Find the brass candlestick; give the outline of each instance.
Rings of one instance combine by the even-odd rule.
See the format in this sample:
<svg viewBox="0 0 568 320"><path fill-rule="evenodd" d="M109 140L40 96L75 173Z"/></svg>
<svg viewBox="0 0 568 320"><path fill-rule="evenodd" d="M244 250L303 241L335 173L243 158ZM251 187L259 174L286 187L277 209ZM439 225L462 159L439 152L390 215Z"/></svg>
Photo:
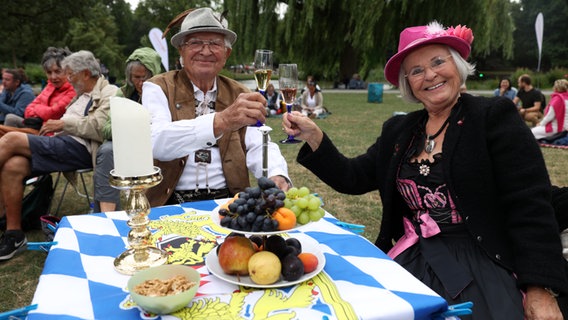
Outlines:
<svg viewBox="0 0 568 320"><path fill-rule="evenodd" d="M126 192L126 200L124 204L124 208L129 218L127 224L131 229L128 234L128 243L130 248L118 256L114 262L115 269L122 274L132 275L137 271L164 264L168 261L166 252L155 247L151 242L151 233L147 227L150 221L148 218L150 211L150 204L145 194L145 190L159 184L162 180L160 168L154 166L154 173L143 176L126 177L116 174L115 170L110 171L110 183L113 187Z"/></svg>

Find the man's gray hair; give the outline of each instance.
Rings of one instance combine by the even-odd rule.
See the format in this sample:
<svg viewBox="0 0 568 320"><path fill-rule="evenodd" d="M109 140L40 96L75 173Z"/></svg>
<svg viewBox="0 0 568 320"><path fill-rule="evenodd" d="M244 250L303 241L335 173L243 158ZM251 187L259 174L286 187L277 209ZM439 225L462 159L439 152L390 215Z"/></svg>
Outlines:
<svg viewBox="0 0 568 320"><path fill-rule="evenodd" d="M68 68L74 72L79 72L85 70L89 70L91 77L96 78L101 77L101 69L100 64L95 57L92 52L86 50L82 50L71 54L62 61L62 65L63 69Z"/></svg>

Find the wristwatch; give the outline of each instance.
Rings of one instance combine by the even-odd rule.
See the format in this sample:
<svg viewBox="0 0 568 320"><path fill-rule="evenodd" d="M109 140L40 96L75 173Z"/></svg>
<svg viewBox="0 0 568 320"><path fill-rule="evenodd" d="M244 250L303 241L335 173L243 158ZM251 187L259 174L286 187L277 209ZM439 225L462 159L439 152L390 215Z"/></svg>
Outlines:
<svg viewBox="0 0 568 320"><path fill-rule="evenodd" d="M549 287L544 287L544 290L548 292L549 294L555 298L557 298L559 296L559 292Z"/></svg>

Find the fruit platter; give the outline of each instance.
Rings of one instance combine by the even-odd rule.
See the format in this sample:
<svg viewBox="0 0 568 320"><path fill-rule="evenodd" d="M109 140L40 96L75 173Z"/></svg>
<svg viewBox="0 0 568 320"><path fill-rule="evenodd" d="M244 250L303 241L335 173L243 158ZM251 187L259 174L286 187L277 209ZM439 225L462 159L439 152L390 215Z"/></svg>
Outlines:
<svg viewBox="0 0 568 320"><path fill-rule="evenodd" d="M325 210L321 207L323 202L306 187L291 188L286 192L278 188L272 180L262 177L258 179L258 186L246 188L213 211L211 218L217 224L231 231L224 241L206 256L206 265L211 273L221 279L231 283L250 287L269 288L289 286L308 280L321 272L325 264L325 257L319 249L316 240L299 233L292 233L294 237L283 237L282 234L292 231L319 220L324 216Z"/></svg>
<svg viewBox="0 0 568 320"><path fill-rule="evenodd" d="M279 235L272 235L265 238L263 244L258 245L263 237L253 235L249 237L242 234L231 233L221 245L207 254L205 258L205 262L208 269L215 276L229 283L250 287L261 288L274 288L291 286L310 279L320 273L325 265L325 258L316 241L304 234L294 234L294 237L285 238Z"/></svg>
<svg viewBox="0 0 568 320"><path fill-rule="evenodd" d="M322 207L323 202L319 197L311 193L307 187L298 188L294 187L285 192L275 186L273 181L262 176L258 181L258 186L246 188L243 192L238 193L232 198L212 212L212 220L217 224L232 231L250 234L266 235L277 234L299 228L306 224L320 220L325 215L325 211Z"/></svg>

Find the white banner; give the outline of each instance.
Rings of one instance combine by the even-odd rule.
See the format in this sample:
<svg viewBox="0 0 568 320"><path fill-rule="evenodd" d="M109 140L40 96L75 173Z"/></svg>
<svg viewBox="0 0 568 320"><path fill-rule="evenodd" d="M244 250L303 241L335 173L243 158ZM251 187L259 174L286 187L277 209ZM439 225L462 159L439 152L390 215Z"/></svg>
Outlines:
<svg viewBox="0 0 568 320"><path fill-rule="evenodd" d="M154 48L161 57L162 63L165 69L165 71L169 71L169 65L168 48L166 39L162 37L162 33L163 34L161 30L157 28L152 28L149 33L149 37L152 44Z"/></svg>
<svg viewBox="0 0 568 320"><path fill-rule="evenodd" d="M541 59L542 51L543 31L543 14L539 13L537 16L535 23L535 29L537 41L538 51L539 56L538 58L538 62L537 71L540 71Z"/></svg>

